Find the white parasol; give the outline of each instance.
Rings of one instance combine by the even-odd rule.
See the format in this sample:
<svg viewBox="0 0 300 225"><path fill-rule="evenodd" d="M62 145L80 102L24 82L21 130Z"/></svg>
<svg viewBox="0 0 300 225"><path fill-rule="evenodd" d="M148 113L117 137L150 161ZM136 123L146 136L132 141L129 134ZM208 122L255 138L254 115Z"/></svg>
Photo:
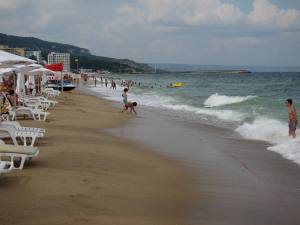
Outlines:
<svg viewBox="0 0 300 225"><path fill-rule="evenodd" d="M12 65L19 64L31 64L36 63L36 61L23 57L9 53L5 51L0 50L0 68L8 68L12 66Z"/></svg>

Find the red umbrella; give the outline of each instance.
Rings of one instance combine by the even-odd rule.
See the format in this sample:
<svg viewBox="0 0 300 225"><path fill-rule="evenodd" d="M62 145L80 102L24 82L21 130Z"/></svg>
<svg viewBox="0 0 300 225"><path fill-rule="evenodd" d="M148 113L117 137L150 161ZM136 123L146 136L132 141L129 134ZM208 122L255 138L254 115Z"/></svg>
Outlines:
<svg viewBox="0 0 300 225"><path fill-rule="evenodd" d="M58 63L60 64L49 64L44 66L45 68L53 71L60 71L61 73L61 90L63 93L63 82L64 84L63 79L62 72L64 68L63 63Z"/></svg>
<svg viewBox="0 0 300 225"><path fill-rule="evenodd" d="M45 68L53 71L63 71L64 68L63 63L58 63L60 64L49 64L44 66Z"/></svg>

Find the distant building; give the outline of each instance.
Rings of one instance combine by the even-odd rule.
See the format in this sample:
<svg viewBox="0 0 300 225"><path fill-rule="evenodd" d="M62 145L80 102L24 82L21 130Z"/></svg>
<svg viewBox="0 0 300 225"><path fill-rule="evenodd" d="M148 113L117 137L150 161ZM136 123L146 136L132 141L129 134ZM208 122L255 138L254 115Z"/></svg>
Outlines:
<svg viewBox="0 0 300 225"><path fill-rule="evenodd" d="M25 57L25 48L12 48L6 45L0 45L0 50L1 50L17 55L24 57Z"/></svg>
<svg viewBox="0 0 300 225"><path fill-rule="evenodd" d="M39 64L41 63L42 59L41 51L25 51L25 57L30 58L34 57Z"/></svg>
<svg viewBox="0 0 300 225"><path fill-rule="evenodd" d="M64 67L64 71L66 72L70 72L70 54L68 53L58 53L52 52L48 54L48 64L50 64L63 63Z"/></svg>

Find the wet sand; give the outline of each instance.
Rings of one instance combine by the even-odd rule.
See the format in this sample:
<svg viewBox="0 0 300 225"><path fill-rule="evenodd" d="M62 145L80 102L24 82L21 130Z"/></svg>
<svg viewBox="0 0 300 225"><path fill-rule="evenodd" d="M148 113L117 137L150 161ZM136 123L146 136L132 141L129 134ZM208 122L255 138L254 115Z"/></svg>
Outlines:
<svg viewBox="0 0 300 225"><path fill-rule="evenodd" d="M187 224L200 225L296 225L300 224L300 167L296 164L283 158L278 154L267 150L269 144L264 142L244 140L240 138L233 132L229 130L202 124L195 124L179 121L175 118L167 117L155 111L145 110L140 109L138 118L129 122L126 126L108 131L115 135L128 138L148 144L149 148L159 153L175 159L192 174L194 197Z"/></svg>
<svg viewBox="0 0 300 225"><path fill-rule="evenodd" d="M41 127L46 129L46 137L39 140L37 145L41 153L21 171L15 171L0 177L0 224L57 225L77 225L91 224L116 225L120 224L133 225L160 225L185 224L185 220L188 216L188 206L192 197L188 184L190 180L185 170L178 166L176 161L145 149L141 146L120 138L113 137L101 130L120 126L128 121L131 117L120 113L118 108L113 108L109 102L76 91L72 93L65 93L58 98L59 104L52 110L47 122L27 121L20 121L23 126Z"/></svg>

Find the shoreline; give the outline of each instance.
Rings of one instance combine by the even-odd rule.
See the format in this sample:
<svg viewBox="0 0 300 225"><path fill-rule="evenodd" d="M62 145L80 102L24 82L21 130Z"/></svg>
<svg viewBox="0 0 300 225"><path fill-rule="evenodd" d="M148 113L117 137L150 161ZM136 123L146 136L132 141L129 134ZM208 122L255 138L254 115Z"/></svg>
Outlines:
<svg viewBox="0 0 300 225"><path fill-rule="evenodd" d="M245 140L251 140L251 141L268 143L268 147L266 147L266 151L273 151L280 155L284 158L296 163L300 166L300 161L299 154L296 153L300 146L299 132L297 129L297 139L291 140L288 136L288 129L287 125L284 121L270 118L258 117L252 120L233 120L226 118L234 112L224 110L224 118L222 118L222 108L219 112L218 109L208 112L209 108L205 107L202 109L198 107L199 112L197 112L197 107L186 105L176 105L176 103L169 105L168 104L164 105L163 101L171 101L166 98L161 102L157 94L144 94L140 92L141 90L137 88L140 91L132 91L131 96L132 100L142 103L142 111L151 111L165 117L171 117L178 121L194 124L206 125L218 128L219 129L229 129L233 136ZM93 92L95 96L114 102L114 104L119 106L122 87L118 86L117 92L109 88L105 88L99 84L96 89L93 85L86 86L89 92ZM244 118L244 113L236 114ZM194 116L197 114L204 116L202 117ZM258 97L249 95L247 97ZM143 116L141 113L137 117ZM153 96L152 100L149 96ZM149 103L149 98L152 101ZM157 106L154 102L158 103Z"/></svg>
<svg viewBox="0 0 300 225"><path fill-rule="evenodd" d="M229 129L216 127L209 125L184 122L163 115L154 111L145 111L142 116L128 123L123 127L109 130L113 135L130 139L147 145L149 149L177 160L179 164L190 171L195 200L187 224L234 224L238 225L267 224L281 225L286 224L294 225L300 223L300 217L296 209L300 207L300 167L295 163L282 157L277 153L267 150L269 142L249 140L241 138Z"/></svg>
<svg viewBox="0 0 300 225"><path fill-rule="evenodd" d="M76 90L72 93L65 93L58 98L59 104L52 110L48 121L44 123L33 121L20 121L23 126L41 127L47 129L45 138L38 140L37 146L41 154L21 171L15 171L0 178L0 194L2 201L0 212L0 218L7 224L50 224L138 224L185 224L184 220L187 216L190 202L192 201L188 174L172 159L146 149L142 146L121 138L114 137L103 130L119 127L125 124L129 117L124 116L109 102Z"/></svg>

